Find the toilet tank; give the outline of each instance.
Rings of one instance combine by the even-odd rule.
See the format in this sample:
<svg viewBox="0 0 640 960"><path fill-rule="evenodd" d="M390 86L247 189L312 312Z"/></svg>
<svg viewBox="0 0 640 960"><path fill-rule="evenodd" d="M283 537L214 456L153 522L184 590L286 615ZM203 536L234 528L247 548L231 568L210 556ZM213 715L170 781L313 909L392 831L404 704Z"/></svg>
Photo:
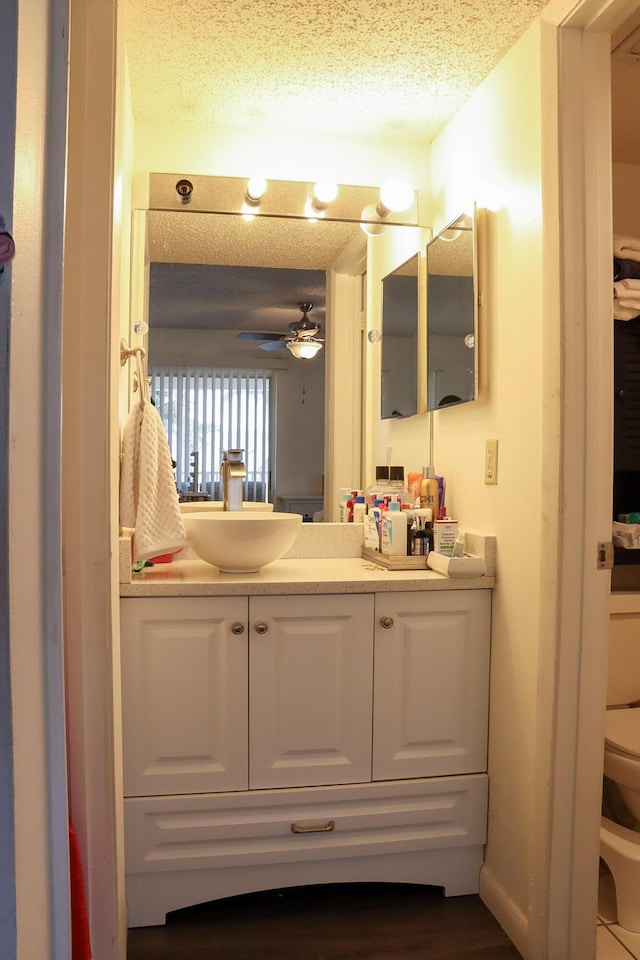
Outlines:
<svg viewBox="0 0 640 960"><path fill-rule="evenodd" d="M611 593L610 602L609 635L609 649L607 679L607 705L624 704L640 700L640 593L621 593Z"/></svg>

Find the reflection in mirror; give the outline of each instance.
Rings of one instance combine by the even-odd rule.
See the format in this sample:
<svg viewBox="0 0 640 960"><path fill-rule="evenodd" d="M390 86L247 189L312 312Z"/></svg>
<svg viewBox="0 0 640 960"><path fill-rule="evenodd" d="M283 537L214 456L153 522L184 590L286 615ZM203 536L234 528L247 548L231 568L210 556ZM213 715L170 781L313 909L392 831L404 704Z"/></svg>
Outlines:
<svg viewBox="0 0 640 960"><path fill-rule="evenodd" d="M311 314L324 335L326 269L348 240L339 229L323 239L322 225L315 232L312 246L304 233L311 228L302 221L265 220L248 223L238 217L212 214L189 216L151 211L147 215L149 250L149 369L154 397L166 426L182 499L222 499L220 484L221 452L230 447L245 450L245 500L267 500L283 510L294 496L299 510L310 516L322 509L324 446L324 349L311 360L296 360L286 348L285 334L301 319L300 301L313 303ZM237 339L244 332L258 333L257 339ZM350 225L349 237L358 229Z"/></svg>
<svg viewBox="0 0 640 960"><path fill-rule="evenodd" d="M475 215L463 214L450 224L427 245L427 406L430 411L467 402L477 399L477 371L478 361L477 338L477 265Z"/></svg>
<svg viewBox="0 0 640 960"><path fill-rule="evenodd" d="M382 349L381 372L381 419L398 419L415 415L418 411L418 368L417 359L419 272L419 255L417 254L382 279Z"/></svg>
<svg viewBox="0 0 640 960"><path fill-rule="evenodd" d="M343 273L359 258L367 239L360 227L360 215L375 188L341 187L334 205L310 219L301 215L308 185L271 180L255 217L240 214L246 180L238 197L239 178L189 177L193 190L187 204L176 189L177 175L152 174L150 180L150 210L145 213L149 266L149 330L147 346L150 372L158 377L155 402L163 402L172 455L178 463L179 485L188 499L204 495L219 499L219 451L229 446L244 448L248 476L245 499L269 499L278 508L312 516L322 509L325 480L324 446L325 428L325 355L330 347L331 331L325 312L327 274L339 258ZM297 359L285 345L292 327L302 320L300 303L314 303L308 318L320 330L316 335L323 345L312 359ZM184 379L182 392L170 380L177 365ZM333 305L333 321L343 330L345 319ZM415 222L415 211L406 214L407 226ZM242 383L248 399L238 399ZM237 339L245 331L258 336Z"/></svg>

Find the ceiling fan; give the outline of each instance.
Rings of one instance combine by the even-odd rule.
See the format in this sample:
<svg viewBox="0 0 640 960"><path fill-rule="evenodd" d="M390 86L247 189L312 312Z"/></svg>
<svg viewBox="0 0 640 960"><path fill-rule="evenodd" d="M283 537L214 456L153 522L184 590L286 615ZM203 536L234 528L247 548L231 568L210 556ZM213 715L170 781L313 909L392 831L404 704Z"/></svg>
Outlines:
<svg viewBox="0 0 640 960"><path fill-rule="evenodd" d="M271 351L287 347L295 357L305 359L311 358L322 348L323 340L316 337L320 330L320 325L311 320L308 315L313 307L313 303L309 301L297 303L303 315L299 320L291 322L288 326L288 333L281 334L272 332L250 331L244 331L237 334L237 339L254 340L260 340L259 349Z"/></svg>

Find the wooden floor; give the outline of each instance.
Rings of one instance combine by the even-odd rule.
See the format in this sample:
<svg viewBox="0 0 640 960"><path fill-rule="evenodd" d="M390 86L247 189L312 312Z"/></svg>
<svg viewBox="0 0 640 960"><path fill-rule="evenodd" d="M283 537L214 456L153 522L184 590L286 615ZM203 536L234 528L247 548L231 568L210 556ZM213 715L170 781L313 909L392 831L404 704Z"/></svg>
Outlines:
<svg viewBox="0 0 640 960"><path fill-rule="evenodd" d="M129 930L128 960L397 960L402 957L417 960L521 960L521 956L477 896L445 898L439 889L411 885L357 884L295 888L249 895L190 908L169 915L167 925Z"/></svg>

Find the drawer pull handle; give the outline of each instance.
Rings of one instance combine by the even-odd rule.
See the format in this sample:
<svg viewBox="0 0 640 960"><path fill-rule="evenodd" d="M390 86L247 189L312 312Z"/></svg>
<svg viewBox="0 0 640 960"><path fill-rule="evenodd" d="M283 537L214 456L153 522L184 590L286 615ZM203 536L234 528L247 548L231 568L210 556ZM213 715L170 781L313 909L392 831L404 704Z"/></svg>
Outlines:
<svg viewBox="0 0 640 960"><path fill-rule="evenodd" d="M295 823L291 823L291 832L295 834L302 834L324 832L330 832L334 830L335 825L333 820L330 820L325 823L305 826L301 826Z"/></svg>
<svg viewBox="0 0 640 960"><path fill-rule="evenodd" d="M386 629L391 629L394 624L393 618L387 616L383 616L380 621L382 627Z"/></svg>
<svg viewBox="0 0 640 960"><path fill-rule="evenodd" d="M256 623L254 628L257 633L262 635L268 632L268 625L265 621L260 621Z"/></svg>
<svg viewBox="0 0 640 960"><path fill-rule="evenodd" d="M240 622L234 622L231 627L231 632L235 635L242 635L244 632L244 624Z"/></svg>

